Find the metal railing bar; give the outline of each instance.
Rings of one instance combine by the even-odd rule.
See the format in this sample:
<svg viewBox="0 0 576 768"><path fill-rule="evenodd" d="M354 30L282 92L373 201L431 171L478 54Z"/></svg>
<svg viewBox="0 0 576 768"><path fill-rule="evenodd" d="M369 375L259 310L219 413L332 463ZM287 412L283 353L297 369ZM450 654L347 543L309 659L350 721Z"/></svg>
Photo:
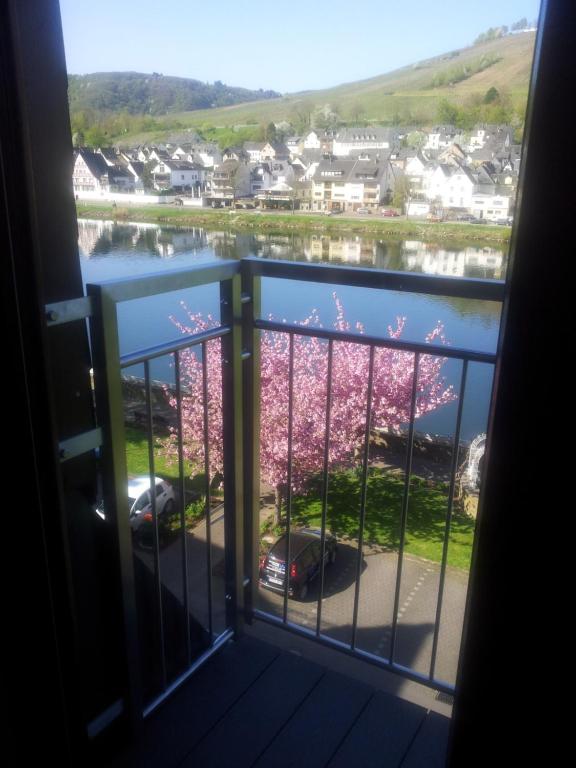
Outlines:
<svg viewBox="0 0 576 768"><path fill-rule="evenodd" d="M59 454L61 462L74 458L88 452L95 450L103 445L103 433L101 427L96 428L64 440L59 443Z"/></svg>
<svg viewBox="0 0 576 768"><path fill-rule="evenodd" d="M367 388L366 422L364 439L361 496L360 511L360 523L358 539L358 552L356 568L356 578L354 602L351 647L353 650L356 644L356 638L362 566L363 552L364 531L366 511L367 489L369 454L373 383L375 348L370 347L369 370Z"/></svg>
<svg viewBox="0 0 576 768"><path fill-rule="evenodd" d="M325 436L323 470L323 491L322 506L321 533L320 582L320 586L318 598L316 631L318 637L320 633L322 614L322 605L324 589L324 579L326 548L326 524L328 500L328 491L329 481L328 477L329 467L330 435L332 395L333 342L329 340L328 347L327 376L327 392Z"/></svg>
<svg viewBox="0 0 576 768"><path fill-rule="evenodd" d="M231 333L231 326L219 326L219 327L198 333L182 336L177 339L132 352L121 356L120 361L121 368L130 367L143 362L172 354L201 344L206 341L220 338Z"/></svg>
<svg viewBox="0 0 576 768"><path fill-rule="evenodd" d="M505 281L487 280L472 278L448 277L359 267L262 259L258 257L246 257L241 260L248 265L254 275L269 277L335 285L399 291L458 298L463 298L502 302L504 298L505 288Z"/></svg>
<svg viewBox="0 0 576 768"><path fill-rule="evenodd" d="M153 423L152 404L151 381L149 362L147 360L144 364L145 381L147 434L149 460L150 494L153 523L153 542L156 597L158 609L159 636L160 642L160 656L162 687L166 689L167 679L165 645L163 611L162 590L160 567L160 548L158 522L158 513L156 499L156 492Z"/></svg>
<svg viewBox="0 0 576 768"><path fill-rule="evenodd" d="M293 388L294 366L294 337L291 333L289 343L289 371L288 414L288 445L287 468L287 486L286 509L286 534L285 583L283 613L283 621L287 622L288 606L288 597L290 578L290 542L291 522L292 500L292 457L293 421Z"/></svg>
<svg viewBox="0 0 576 768"><path fill-rule="evenodd" d="M350 645L324 634L317 635L314 630L290 621L284 623L282 618L258 609L254 609L254 617L260 620L325 646L330 649L338 651L354 658L363 660L381 669L400 675L405 678L433 689L450 695L454 695L455 687L446 681L436 680L430 680L428 676L385 658L358 648L351 649Z"/></svg>
<svg viewBox="0 0 576 768"><path fill-rule="evenodd" d="M206 555L208 602L208 615L209 635L212 640L213 634L213 600L211 522L210 467L209 434L208 381L207 352L207 344L203 341L202 348L202 372L203 378L202 382L203 402L203 424L205 489L205 509L206 531Z"/></svg>
<svg viewBox="0 0 576 768"><path fill-rule="evenodd" d="M438 646L440 625L447 565L450 532L453 512L453 504L458 463L458 458L463 409L468 369L468 365L465 360L463 363L460 387L460 393L453 446L449 492L444 536L443 549L440 573L433 642L429 678L433 679L435 670Z"/></svg>
<svg viewBox="0 0 576 768"><path fill-rule="evenodd" d="M91 296L85 296L75 299L67 300L60 302L52 303L45 305L45 314L47 327L51 327L70 322L89 318L93 316L93 304Z"/></svg>
<svg viewBox="0 0 576 768"><path fill-rule="evenodd" d="M159 294L192 288L212 283L219 283L231 279L240 272L240 260L221 260L186 268L99 282L98 286L108 299L117 303L134 299L145 298Z"/></svg>
<svg viewBox="0 0 576 768"><path fill-rule="evenodd" d="M415 414L417 394L419 367L419 354L415 353L411 399L410 414L404 487L401 515L401 525L395 590L390 651L390 661L394 664L394 654L397 637L398 613L402 578L403 560L408 513L409 494L410 488L413 452L413 445Z"/></svg>
<svg viewBox="0 0 576 768"><path fill-rule="evenodd" d="M226 629L215 640L209 649L196 659L194 663L181 675L168 686L162 694L158 697L143 710L143 717L146 718L151 714L165 701L202 666L208 660L227 643L233 638L233 631Z"/></svg>
<svg viewBox="0 0 576 768"><path fill-rule="evenodd" d="M255 328L265 331L287 333L347 343L354 343L425 355L492 364L496 364L496 353L473 350L444 345L435 345L419 342L411 342L376 336L338 331L322 328L283 323L258 318L255 322Z"/></svg>
<svg viewBox="0 0 576 768"><path fill-rule="evenodd" d="M177 413L177 422L178 460L179 474L178 478L180 503L180 518L182 542L182 572L184 601L183 606L185 613L185 639L187 659L190 665L192 658L190 627L190 606L187 539L186 522L186 505L184 475L183 422L182 417L182 398L180 357L179 352L174 352L175 390Z"/></svg>

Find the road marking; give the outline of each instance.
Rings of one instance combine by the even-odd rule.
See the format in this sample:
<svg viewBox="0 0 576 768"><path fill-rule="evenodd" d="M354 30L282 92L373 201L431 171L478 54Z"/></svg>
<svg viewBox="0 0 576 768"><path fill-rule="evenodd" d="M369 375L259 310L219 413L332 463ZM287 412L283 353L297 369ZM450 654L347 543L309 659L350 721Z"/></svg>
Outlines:
<svg viewBox="0 0 576 768"><path fill-rule="evenodd" d="M434 573L434 569L426 568L417 581L417 582L405 599L403 604L399 607L397 615L397 622L404 618L404 615L411 604L416 594L422 586L428 577L429 574ZM385 629L376 648L376 654L382 651L385 645L389 643L391 631L390 629Z"/></svg>

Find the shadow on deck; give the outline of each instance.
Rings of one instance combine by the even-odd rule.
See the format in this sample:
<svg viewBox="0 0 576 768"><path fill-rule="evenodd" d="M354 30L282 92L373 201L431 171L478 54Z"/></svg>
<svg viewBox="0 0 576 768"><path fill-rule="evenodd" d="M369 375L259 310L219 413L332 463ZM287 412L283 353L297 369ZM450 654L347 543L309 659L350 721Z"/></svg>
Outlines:
<svg viewBox="0 0 576 768"><path fill-rule="evenodd" d="M170 768L174 766L212 768L284 767L295 766L299 768L384 766L408 768L440 768L445 765L450 720L444 716L326 668L319 664L246 635L237 642L231 642L152 715L147 719L140 742L117 751L113 759L105 757L105 748L102 744L95 764L104 768Z"/></svg>

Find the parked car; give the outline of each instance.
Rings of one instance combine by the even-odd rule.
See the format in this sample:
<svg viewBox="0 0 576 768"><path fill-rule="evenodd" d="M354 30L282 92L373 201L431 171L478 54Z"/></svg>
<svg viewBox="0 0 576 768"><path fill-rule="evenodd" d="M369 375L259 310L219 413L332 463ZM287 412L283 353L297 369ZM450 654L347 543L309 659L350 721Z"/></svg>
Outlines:
<svg viewBox="0 0 576 768"><path fill-rule="evenodd" d="M476 221L476 217L474 215L470 214L460 214L456 217L456 221L465 222L472 222Z"/></svg>
<svg viewBox="0 0 576 768"><path fill-rule="evenodd" d="M356 212L359 214L371 214L371 210L365 207L359 207Z"/></svg>
<svg viewBox="0 0 576 768"><path fill-rule="evenodd" d="M322 557L321 544L321 530L304 528L296 530L290 532L289 557L289 577L288 592L289 596L302 600L306 597L310 582L319 575ZM266 588L283 593L285 589L286 565L286 534L283 534L272 546L267 554L261 558L259 573L259 583ZM337 538L327 531L325 539L325 548L324 563L333 564L336 558Z"/></svg>
<svg viewBox="0 0 576 768"><path fill-rule="evenodd" d="M443 221L443 217L437 214L433 214L431 213L427 215L427 220L431 222L439 222Z"/></svg>
<svg viewBox="0 0 576 768"><path fill-rule="evenodd" d="M382 216L387 217L397 217L400 215L396 210L392 209L384 209L382 212Z"/></svg>
<svg viewBox="0 0 576 768"><path fill-rule="evenodd" d="M503 226L511 226L512 222L511 218L507 217L509 218L505 218L497 219L495 223L498 225Z"/></svg>
<svg viewBox="0 0 576 768"><path fill-rule="evenodd" d="M149 526L153 522L152 501L150 490L150 475L133 477L128 480L129 521L131 529L135 533ZM175 510L175 495L171 484L159 477L155 477L156 511L159 521L168 520ZM104 503L100 502L96 509L98 516L105 520Z"/></svg>

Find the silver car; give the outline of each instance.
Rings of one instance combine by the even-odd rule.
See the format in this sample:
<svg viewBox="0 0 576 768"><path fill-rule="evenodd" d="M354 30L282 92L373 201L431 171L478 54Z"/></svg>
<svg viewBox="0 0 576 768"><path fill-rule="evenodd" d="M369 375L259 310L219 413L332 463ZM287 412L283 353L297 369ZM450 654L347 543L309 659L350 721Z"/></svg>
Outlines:
<svg viewBox="0 0 576 768"><path fill-rule="evenodd" d="M152 501L149 475L129 478L128 482L129 521L132 529L135 533L143 525L149 524L153 521ZM175 498L172 486L167 481L155 476L156 511L158 518L167 518L174 512ZM100 503L96 509L97 514L105 520L104 503Z"/></svg>

